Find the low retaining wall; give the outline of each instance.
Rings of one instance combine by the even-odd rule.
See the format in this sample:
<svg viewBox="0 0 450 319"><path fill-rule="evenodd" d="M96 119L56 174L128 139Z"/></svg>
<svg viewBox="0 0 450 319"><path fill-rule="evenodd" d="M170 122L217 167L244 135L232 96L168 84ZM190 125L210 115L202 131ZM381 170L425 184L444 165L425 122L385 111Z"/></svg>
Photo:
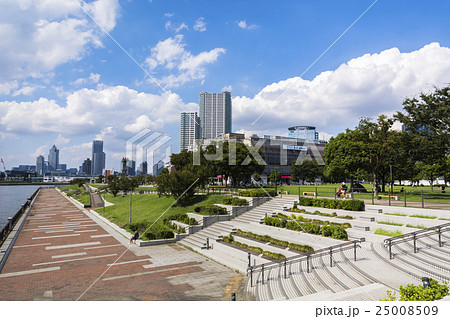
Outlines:
<svg viewBox="0 0 450 319"><path fill-rule="evenodd" d="M170 239L163 239L147 241L142 241L138 240L137 242L140 248L141 247L156 245L165 244L175 243L176 241L175 237Z"/></svg>

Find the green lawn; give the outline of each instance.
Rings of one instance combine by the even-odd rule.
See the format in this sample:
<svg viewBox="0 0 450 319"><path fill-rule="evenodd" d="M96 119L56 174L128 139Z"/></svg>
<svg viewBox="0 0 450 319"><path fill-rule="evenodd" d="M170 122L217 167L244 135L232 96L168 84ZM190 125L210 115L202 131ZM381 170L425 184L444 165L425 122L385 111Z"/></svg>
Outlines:
<svg viewBox="0 0 450 319"><path fill-rule="evenodd" d="M69 185L67 186L59 187L60 190L65 193L69 196L73 197L76 200L85 205L90 204L90 197L83 187L79 187L76 185Z"/></svg>
<svg viewBox="0 0 450 319"><path fill-rule="evenodd" d="M391 237L400 236L402 235L402 232L398 230L394 231L386 230L381 228L377 228L374 233L375 234L387 236Z"/></svg>
<svg viewBox="0 0 450 319"><path fill-rule="evenodd" d="M394 186L393 196L399 196L400 201L404 201L404 194L401 190L402 187L406 190L407 201L421 202L421 192L423 189L424 199L425 202L433 202L450 203L450 189L446 188L445 193L442 193L439 187L434 186L434 191L432 192L430 186L419 187L403 186ZM299 186L301 193L306 192L315 192L317 189L318 196L334 197L335 191L343 185L339 183L337 184L313 185L287 185L279 186L278 189L284 191L288 190L290 194L299 194ZM354 194L354 198L359 199L372 199L372 184L360 184L365 187L368 193ZM386 188L386 192L380 192L379 195L388 195L388 188ZM346 183L349 188L351 183ZM268 187L268 189L272 189L275 187Z"/></svg>
<svg viewBox="0 0 450 319"><path fill-rule="evenodd" d="M174 197L160 197L156 194L137 194L132 196L132 209L131 213L132 219L132 224L139 223L150 224L157 220L164 212L164 215L158 220L157 224L162 226L162 220L178 213L193 213L195 206L207 204L220 204L227 195L208 195L194 196L191 200L190 205L183 207L171 206L174 202ZM121 227L127 228L130 214L130 202L131 196L127 195L123 197L119 195L116 197L110 194L106 194L106 201L113 203L115 205L106 207L104 214L102 208L95 210L99 213Z"/></svg>

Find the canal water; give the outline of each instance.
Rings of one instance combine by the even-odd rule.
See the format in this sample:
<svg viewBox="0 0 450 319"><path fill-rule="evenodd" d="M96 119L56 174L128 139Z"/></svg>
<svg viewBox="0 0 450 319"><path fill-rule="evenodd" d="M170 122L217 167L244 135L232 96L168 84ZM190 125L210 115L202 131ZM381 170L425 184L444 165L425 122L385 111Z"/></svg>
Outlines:
<svg viewBox="0 0 450 319"><path fill-rule="evenodd" d="M0 186L0 229L6 224L8 217L12 217L20 208L26 201L39 187L35 185L22 185L18 186Z"/></svg>

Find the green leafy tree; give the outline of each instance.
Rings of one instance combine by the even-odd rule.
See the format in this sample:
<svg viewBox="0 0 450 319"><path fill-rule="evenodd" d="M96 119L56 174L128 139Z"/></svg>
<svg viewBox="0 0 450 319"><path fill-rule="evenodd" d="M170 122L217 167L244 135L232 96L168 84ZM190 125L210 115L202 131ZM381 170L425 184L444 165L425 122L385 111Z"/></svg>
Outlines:
<svg viewBox="0 0 450 319"><path fill-rule="evenodd" d="M118 176L114 175L109 175L108 178L108 191L112 193L115 198L121 189L120 184L120 180Z"/></svg>
<svg viewBox="0 0 450 319"><path fill-rule="evenodd" d="M356 179L363 178L367 175L367 159L362 156L363 143L356 139L356 134L351 130L347 129L345 133L339 133L336 137L332 137L325 147L324 154L324 160L326 165L324 171L324 175L329 181L336 182L342 182L349 178L352 182Z"/></svg>
<svg viewBox="0 0 450 319"><path fill-rule="evenodd" d="M275 183L275 193L277 193L277 186L280 181L281 183L281 172L280 172L276 169L275 169L271 171L270 178L270 182Z"/></svg>
<svg viewBox="0 0 450 319"><path fill-rule="evenodd" d="M242 143L231 142L225 141L226 142L213 144L209 146L206 151L206 155L219 154L218 158L213 161L214 169L213 171L225 177L225 181L231 175L233 187L238 187L241 181L245 181L249 182L253 173L261 173L264 169L263 163L259 162L258 159L262 159L262 154L261 150L255 151L251 146L247 146Z"/></svg>
<svg viewBox="0 0 450 319"><path fill-rule="evenodd" d="M254 174L253 175L253 180L256 182L260 182L262 180L260 174L256 173Z"/></svg>
<svg viewBox="0 0 450 319"><path fill-rule="evenodd" d="M188 170L176 170L170 173L167 171L161 172L156 179L158 195L161 196L172 196L176 199L178 199L178 206L182 206L186 205L189 201L195 194L196 184L198 181L198 177L192 172Z"/></svg>
<svg viewBox="0 0 450 319"><path fill-rule="evenodd" d="M395 134L393 130L391 130L394 120L383 115L379 115L377 122L372 122L370 119L366 118L361 119L360 123L354 131L356 141L358 141L361 145L361 151L360 156L366 159L366 166L368 170L372 175L374 184L378 182L379 173L382 171L383 166L387 164L388 159L392 157L391 155L394 151L395 147ZM377 189L374 189L375 196L379 195ZM384 183L383 186L382 184L384 192Z"/></svg>
<svg viewBox="0 0 450 319"><path fill-rule="evenodd" d="M82 187L84 183L85 184L86 183L86 179L82 178L75 178L70 181L70 184L75 185L79 186L77 187Z"/></svg>
<svg viewBox="0 0 450 319"><path fill-rule="evenodd" d="M431 176L433 172L436 173L437 167L430 169L428 165L434 165L441 166L446 163L446 158L449 154L450 146L450 87L445 87L441 89L435 88L435 91L431 93L421 93L419 98L407 98L403 103L404 112L398 112L395 117L398 120L403 124L411 144L411 155L415 161L423 163L419 166L426 171L421 173ZM433 190L432 184L430 189ZM445 175L445 172L441 173Z"/></svg>
<svg viewBox="0 0 450 319"><path fill-rule="evenodd" d="M104 177L104 175L98 175L96 179L96 183L103 183Z"/></svg>
<svg viewBox="0 0 450 319"><path fill-rule="evenodd" d="M295 165L295 163L292 164L291 170L291 174L293 181L301 181L303 185L305 181L312 182L314 182L316 178L321 176L322 172L321 168L316 161L310 160L305 160L299 165Z"/></svg>
<svg viewBox="0 0 450 319"><path fill-rule="evenodd" d="M164 196L170 195L170 174L168 170L169 169L164 168L163 169L160 173L155 179L155 181L157 185L157 193L159 197Z"/></svg>

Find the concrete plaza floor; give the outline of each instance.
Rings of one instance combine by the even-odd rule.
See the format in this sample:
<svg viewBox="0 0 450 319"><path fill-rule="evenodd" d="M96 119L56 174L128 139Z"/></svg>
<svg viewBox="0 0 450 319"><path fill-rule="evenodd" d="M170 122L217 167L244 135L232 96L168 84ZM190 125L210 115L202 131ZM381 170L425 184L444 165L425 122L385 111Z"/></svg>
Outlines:
<svg viewBox="0 0 450 319"><path fill-rule="evenodd" d="M55 189L42 189L0 275L0 300L229 300L229 292L240 288L236 285L238 274L232 270L178 245L170 244L147 247L130 246L129 240L106 225L96 220L89 214L77 207Z"/></svg>

